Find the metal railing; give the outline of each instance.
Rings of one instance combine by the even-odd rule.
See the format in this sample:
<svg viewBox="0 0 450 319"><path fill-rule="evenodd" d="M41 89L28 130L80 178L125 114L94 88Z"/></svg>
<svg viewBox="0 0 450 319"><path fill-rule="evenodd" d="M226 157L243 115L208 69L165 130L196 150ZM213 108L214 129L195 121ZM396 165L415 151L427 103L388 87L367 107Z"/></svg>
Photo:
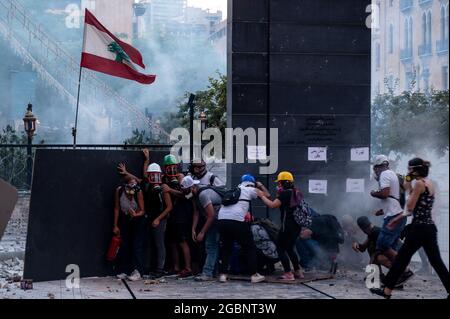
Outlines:
<svg viewBox="0 0 450 319"><path fill-rule="evenodd" d="M0 178L14 186L19 190L23 191L27 191L31 189L30 183L31 179L32 171L27 167L28 161L33 161L36 148L37 149L62 149L73 150L73 144L34 144L30 145L26 144L0 144ZM141 145L131 144L81 144L77 146L76 150L140 150L144 148L148 148L152 150L169 150L174 145L168 144L145 144Z"/></svg>

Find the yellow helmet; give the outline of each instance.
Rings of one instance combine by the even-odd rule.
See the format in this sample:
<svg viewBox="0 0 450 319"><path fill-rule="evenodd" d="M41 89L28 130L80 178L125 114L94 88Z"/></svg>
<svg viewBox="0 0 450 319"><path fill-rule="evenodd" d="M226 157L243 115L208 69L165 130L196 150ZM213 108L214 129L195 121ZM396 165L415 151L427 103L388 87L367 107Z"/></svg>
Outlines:
<svg viewBox="0 0 450 319"><path fill-rule="evenodd" d="M294 180L293 176L290 172L284 171L282 173L281 171L278 175L276 182L283 181L288 181L293 182Z"/></svg>

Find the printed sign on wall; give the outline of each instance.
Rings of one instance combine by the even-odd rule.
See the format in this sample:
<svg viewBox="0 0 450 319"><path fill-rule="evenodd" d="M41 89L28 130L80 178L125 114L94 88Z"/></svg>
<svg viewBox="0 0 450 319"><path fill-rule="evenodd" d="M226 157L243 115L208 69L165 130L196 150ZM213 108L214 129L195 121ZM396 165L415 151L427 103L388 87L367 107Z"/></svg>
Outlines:
<svg viewBox="0 0 450 319"><path fill-rule="evenodd" d="M267 158L266 150L266 146L250 146L249 144L248 149L248 159L251 160L266 160Z"/></svg>
<svg viewBox="0 0 450 319"><path fill-rule="evenodd" d="M369 161L369 148L367 147L363 147L361 148L352 148L351 151L351 161Z"/></svg>
<svg viewBox="0 0 450 319"><path fill-rule="evenodd" d="M308 147L308 160L311 161L326 161L327 159L327 148L325 147Z"/></svg>
<svg viewBox="0 0 450 319"><path fill-rule="evenodd" d="M365 190L364 187L365 182L364 179L352 179L348 178L346 182L346 192L349 193L364 193Z"/></svg>
<svg viewBox="0 0 450 319"><path fill-rule="evenodd" d="M316 194L327 194L327 180L309 180L309 193Z"/></svg>

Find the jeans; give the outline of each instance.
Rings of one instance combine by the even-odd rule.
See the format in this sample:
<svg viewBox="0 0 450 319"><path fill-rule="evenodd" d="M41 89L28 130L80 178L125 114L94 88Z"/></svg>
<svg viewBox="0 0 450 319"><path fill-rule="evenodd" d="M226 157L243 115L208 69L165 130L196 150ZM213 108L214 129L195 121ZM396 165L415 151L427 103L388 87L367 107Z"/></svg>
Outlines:
<svg viewBox="0 0 450 319"><path fill-rule="evenodd" d="M167 221L167 219L165 219L160 222L159 226L155 228L153 226L149 226L151 227L152 238L154 242L154 246L156 251L156 270L159 271L163 271L166 257L165 236Z"/></svg>
<svg viewBox="0 0 450 319"><path fill-rule="evenodd" d="M383 225L378 238L376 248L380 252L384 252L390 249L397 250L399 249L398 244L398 240L402 231L406 224L407 220L405 217L403 220L397 224L397 226L392 230L387 229L386 225L387 226L392 219L397 216L391 216L384 219Z"/></svg>
<svg viewBox="0 0 450 319"><path fill-rule="evenodd" d="M319 267L323 258L323 254L319 244L316 240L312 239L298 239L296 245L297 252L300 258L299 264L304 268L308 268Z"/></svg>
<svg viewBox="0 0 450 319"><path fill-rule="evenodd" d="M393 289L396 283L410 262L413 255L422 247L423 247L430 263L438 275L448 294L449 292L449 273L441 257L437 240L437 230L435 225L423 224L413 224L406 238L404 243L400 249L396 258L391 268L386 276L385 285L388 288Z"/></svg>
<svg viewBox="0 0 450 319"><path fill-rule="evenodd" d="M205 235L205 241L206 259L203 267L202 274L209 277L213 277L218 257L219 238L219 234L218 230L217 219L210 227Z"/></svg>

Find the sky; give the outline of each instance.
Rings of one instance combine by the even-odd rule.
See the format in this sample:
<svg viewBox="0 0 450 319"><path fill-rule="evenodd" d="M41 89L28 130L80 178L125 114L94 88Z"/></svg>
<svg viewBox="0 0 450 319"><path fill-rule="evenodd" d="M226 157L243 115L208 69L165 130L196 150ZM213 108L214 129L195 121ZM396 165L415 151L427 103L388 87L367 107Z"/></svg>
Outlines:
<svg viewBox="0 0 450 319"><path fill-rule="evenodd" d="M218 10L222 10L224 20L227 16L227 0L187 0L188 6L199 7L205 9L209 9L214 12Z"/></svg>

